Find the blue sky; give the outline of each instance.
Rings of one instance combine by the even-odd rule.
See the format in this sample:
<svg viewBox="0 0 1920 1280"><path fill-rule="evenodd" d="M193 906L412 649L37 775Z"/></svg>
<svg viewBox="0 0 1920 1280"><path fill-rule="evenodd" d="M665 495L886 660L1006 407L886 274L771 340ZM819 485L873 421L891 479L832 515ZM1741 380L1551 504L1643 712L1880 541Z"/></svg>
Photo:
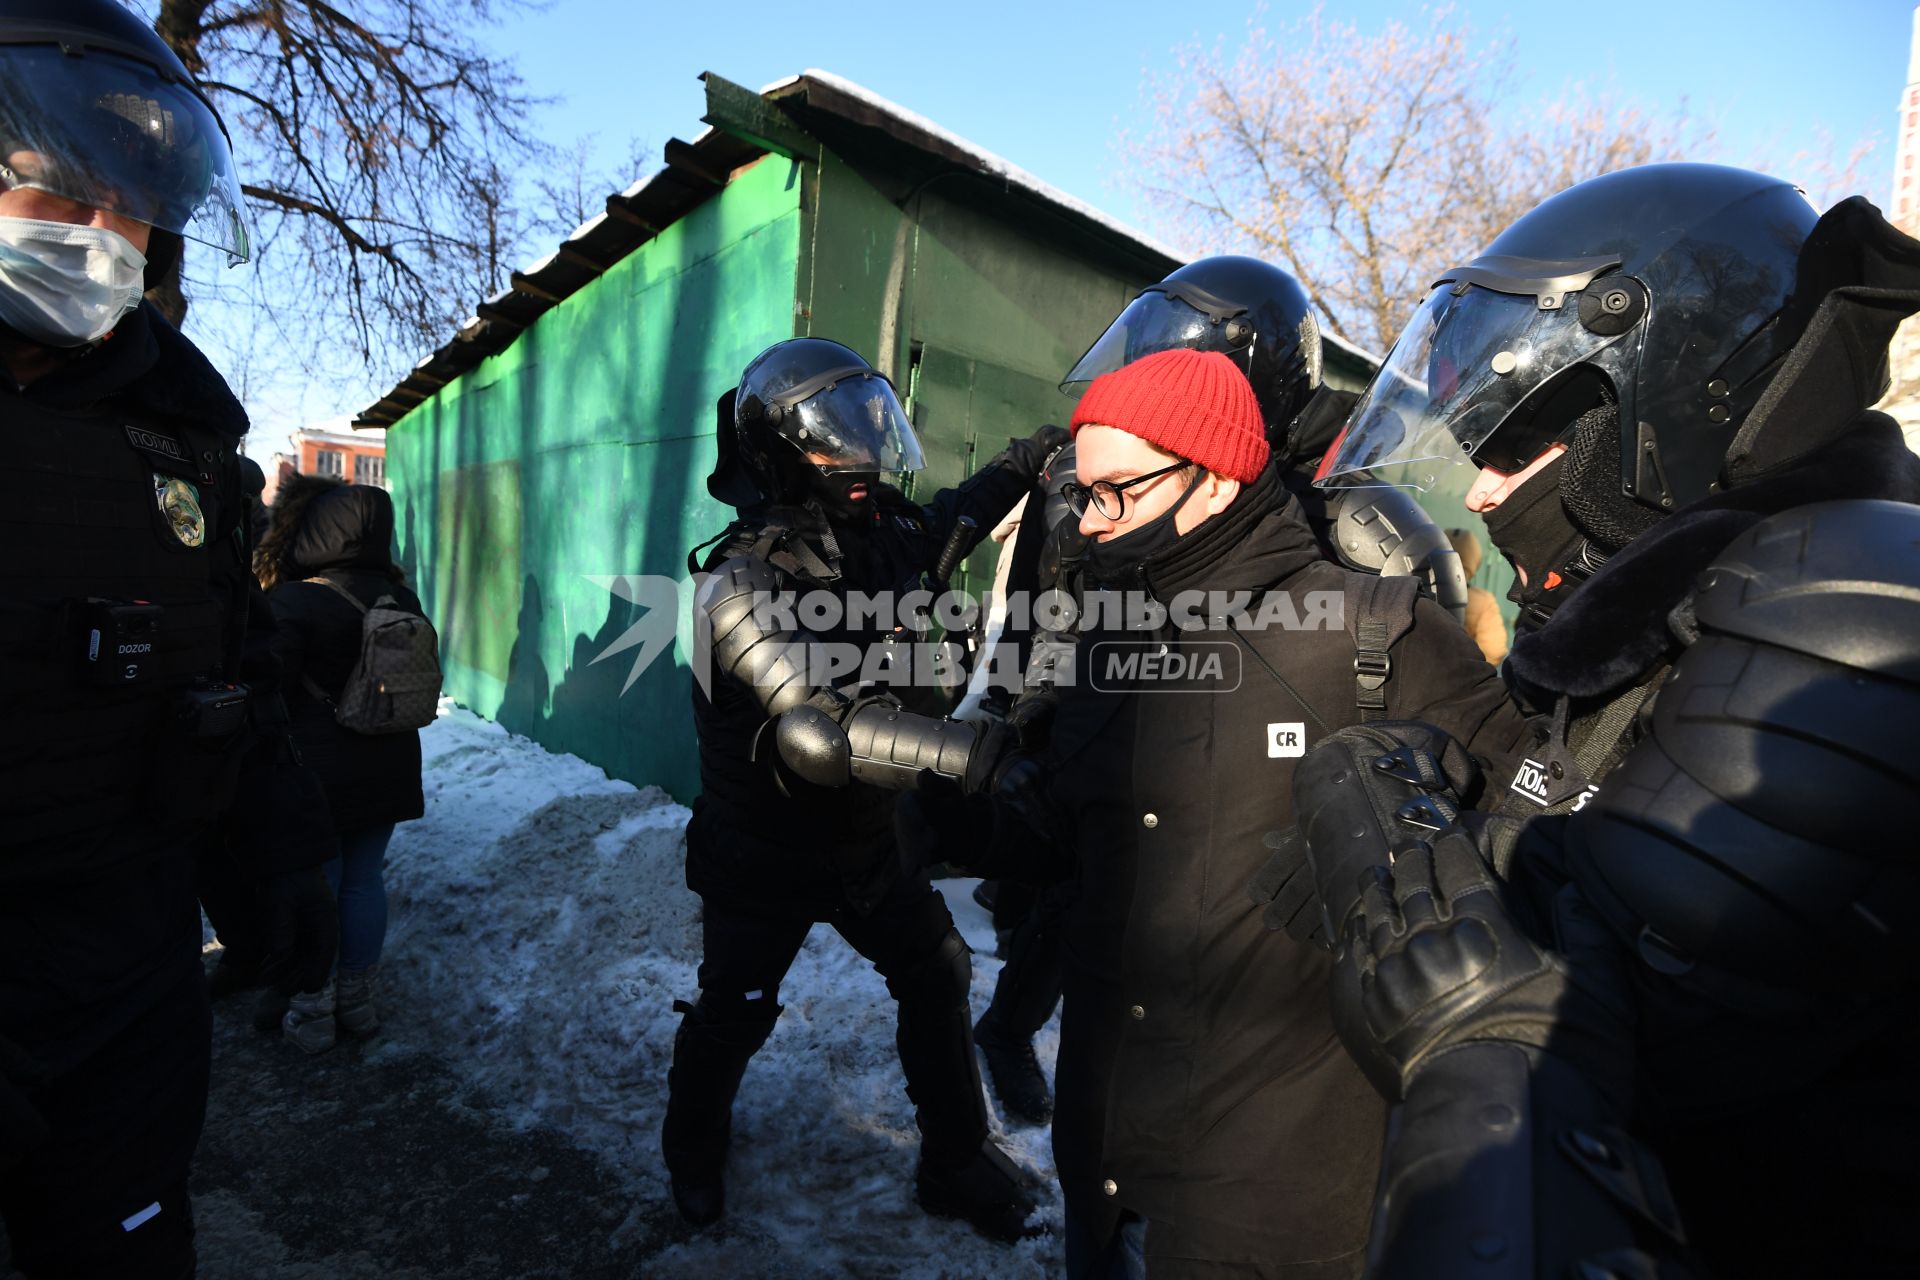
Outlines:
<svg viewBox="0 0 1920 1280"><path fill-rule="evenodd" d="M704 106L698 74L706 69L754 89L811 66L833 71L903 105L1128 222L1150 229L1151 216L1131 189L1117 140L1125 127L1144 123L1144 77L1174 67L1177 48L1241 36L1256 8L1250 4L1156 4L1125 0L1089 5L1003 2L938 5L732 1L724 4L618 0L555 0L543 12L513 15L478 37L488 46L513 53L529 92L558 98L536 115L536 131L557 144L596 134L597 169L620 168L632 137L646 140L654 167L668 137L694 138ZM1604 87L1649 106L1671 108L1681 100L1717 129L1721 159L1782 167L1824 127L1845 151L1853 140L1877 134L1881 145L1866 165L1866 193L1884 205L1891 181L1896 112L1907 74L1913 5L1895 0L1833 0L1812 4L1619 0L1606 4L1465 4L1454 7L1482 38L1510 37L1521 69L1507 99L1518 112L1575 82ZM1327 4L1325 14L1369 30L1394 17L1420 26L1424 6L1384 0ZM1282 29L1312 7L1274 0L1261 11L1264 26ZM332 411L356 410L365 401L348 394ZM327 396L309 396L307 410L327 412Z"/></svg>
<svg viewBox="0 0 1920 1280"><path fill-rule="evenodd" d="M550 11L501 26L499 47L515 49L530 89L565 97L542 113L542 131L559 140L598 131L608 163L623 155L628 135L658 144L697 133L703 105L697 74L706 69L753 88L812 66L845 75L1129 221L1146 220L1126 182L1115 139L1124 127L1142 121L1142 74L1172 68L1176 46L1241 36L1255 7L1249 4L1160 4L1113 0L1097 5L987 2L961 5L729 3L724 6L607 0L556 0ZM1872 173L1884 196L1897 104L1906 79L1912 4L1855 0L1809 4L1621 0L1615 3L1462 4L1454 8L1482 37L1511 36L1523 71L1512 95L1517 104L1547 98L1563 83L1612 84L1623 96L1667 106L1681 99L1717 126L1728 158L1790 157L1823 125L1843 142L1878 131L1886 153ZM1325 14L1370 30L1394 17L1419 26L1424 5L1362 0L1325 6ZM1312 9L1310 4L1274 2L1264 8L1264 25L1279 29Z"/></svg>

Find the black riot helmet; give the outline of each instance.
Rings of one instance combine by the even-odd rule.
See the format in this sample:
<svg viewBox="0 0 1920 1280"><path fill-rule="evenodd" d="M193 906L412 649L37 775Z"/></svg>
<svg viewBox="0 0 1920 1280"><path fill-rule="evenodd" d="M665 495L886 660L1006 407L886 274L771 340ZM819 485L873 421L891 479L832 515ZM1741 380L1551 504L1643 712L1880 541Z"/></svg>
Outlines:
<svg viewBox="0 0 1920 1280"><path fill-rule="evenodd" d="M1059 386L1063 392L1076 396L1095 378L1155 352L1179 348L1226 353L1247 374L1261 408L1270 444L1282 447L1289 426L1321 383L1322 344L1306 292L1288 272L1251 257L1223 255L1203 258L1182 267L1140 293L1076 363Z"/></svg>
<svg viewBox="0 0 1920 1280"><path fill-rule="evenodd" d="M224 126L179 59L150 26L116 0L6 0L0 7L0 185L33 187L150 225L156 233L148 251L150 284L184 236L228 253L230 263L246 259L250 252L239 183Z"/></svg>
<svg viewBox="0 0 1920 1280"><path fill-rule="evenodd" d="M889 380L849 347L823 338L794 338L773 345L749 363L736 390L721 398L718 428L719 460L707 486L718 500L743 508L766 502L795 502L813 493L842 508L866 499L881 474L917 471L924 463L919 444Z"/></svg>
<svg viewBox="0 0 1920 1280"><path fill-rule="evenodd" d="M1666 514L1723 487L1727 455L1739 429L1804 328L1818 299L1796 297L1798 258L1818 218L1803 193L1787 182L1748 171L1698 164L1662 164L1625 170L1581 183L1549 199L1505 230L1473 262L1437 273L1433 291L1404 330L1317 478L1326 485L1356 478L1431 488L1441 467L1465 462L1509 474L1524 469L1557 442L1569 446L1559 486L1568 514L1586 537L1610 552Z"/></svg>

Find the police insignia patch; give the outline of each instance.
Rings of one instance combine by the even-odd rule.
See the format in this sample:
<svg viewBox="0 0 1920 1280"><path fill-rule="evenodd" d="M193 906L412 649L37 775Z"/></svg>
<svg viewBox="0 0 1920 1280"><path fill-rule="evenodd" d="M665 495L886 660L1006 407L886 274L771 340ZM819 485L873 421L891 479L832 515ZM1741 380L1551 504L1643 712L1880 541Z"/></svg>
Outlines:
<svg viewBox="0 0 1920 1280"><path fill-rule="evenodd" d="M194 486L184 480L154 473L155 501L176 537L186 546L197 547L203 545L205 538L205 522L198 493Z"/></svg>

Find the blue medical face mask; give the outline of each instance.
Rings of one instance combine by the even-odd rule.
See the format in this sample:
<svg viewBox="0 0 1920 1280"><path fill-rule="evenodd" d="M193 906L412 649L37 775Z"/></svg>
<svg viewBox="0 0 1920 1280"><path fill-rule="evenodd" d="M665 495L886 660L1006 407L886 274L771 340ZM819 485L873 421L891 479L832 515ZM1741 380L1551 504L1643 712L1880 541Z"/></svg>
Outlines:
<svg viewBox="0 0 1920 1280"><path fill-rule="evenodd" d="M54 347L81 347L107 334L139 304L144 291L145 256L119 233L103 228L0 215L0 321L27 339Z"/></svg>

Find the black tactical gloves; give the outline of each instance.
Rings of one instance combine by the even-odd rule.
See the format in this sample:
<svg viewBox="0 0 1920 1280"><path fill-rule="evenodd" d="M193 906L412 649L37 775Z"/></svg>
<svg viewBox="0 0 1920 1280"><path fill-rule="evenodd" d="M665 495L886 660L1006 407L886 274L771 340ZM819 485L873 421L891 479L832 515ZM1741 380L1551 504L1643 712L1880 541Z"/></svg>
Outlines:
<svg viewBox="0 0 1920 1280"><path fill-rule="evenodd" d="M1409 721L1352 726L1329 737L1310 752L1294 776L1295 830L1269 832L1265 840L1274 853L1247 888L1250 898L1264 908L1267 928L1286 931L1294 939L1329 946L1357 896L1360 872L1387 862L1390 850L1401 842L1450 827L1478 794L1482 783L1479 766L1460 744L1435 726Z"/></svg>
<svg viewBox="0 0 1920 1280"><path fill-rule="evenodd" d="M1431 1057L1469 1041L1499 1041L1569 1056L1618 1098L1627 1082L1594 1069L1631 1045L1633 1023L1625 960L1598 917L1570 884L1555 894L1539 931L1523 924L1493 868L1490 847L1511 843L1519 826L1513 820L1475 814L1429 841L1412 841L1394 850L1392 864L1364 872L1359 900L1341 927L1332 995L1333 1019L1341 1038L1375 1085L1394 1098Z"/></svg>
<svg viewBox="0 0 1920 1280"><path fill-rule="evenodd" d="M1490 1040L1577 1057L1608 1093L1624 1097L1632 1031L1625 959L1597 915L1575 889L1553 874L1565 819L1536 819L1530 826L1467 810L1483 784L1478 766L1459 744L1434 726L1413 722L1384 722L1341 729L1311 751L1295 775L1296 831L1270 835L1275 854L1248 890L1266 908L1268 925L1334 948L1333 1018L1343 1042L1379 1089L1396 1099L1421 1067L1452 1047ZM1520 910L1504 877L1522 862L1536 869L1537 910Z"/></svg>

